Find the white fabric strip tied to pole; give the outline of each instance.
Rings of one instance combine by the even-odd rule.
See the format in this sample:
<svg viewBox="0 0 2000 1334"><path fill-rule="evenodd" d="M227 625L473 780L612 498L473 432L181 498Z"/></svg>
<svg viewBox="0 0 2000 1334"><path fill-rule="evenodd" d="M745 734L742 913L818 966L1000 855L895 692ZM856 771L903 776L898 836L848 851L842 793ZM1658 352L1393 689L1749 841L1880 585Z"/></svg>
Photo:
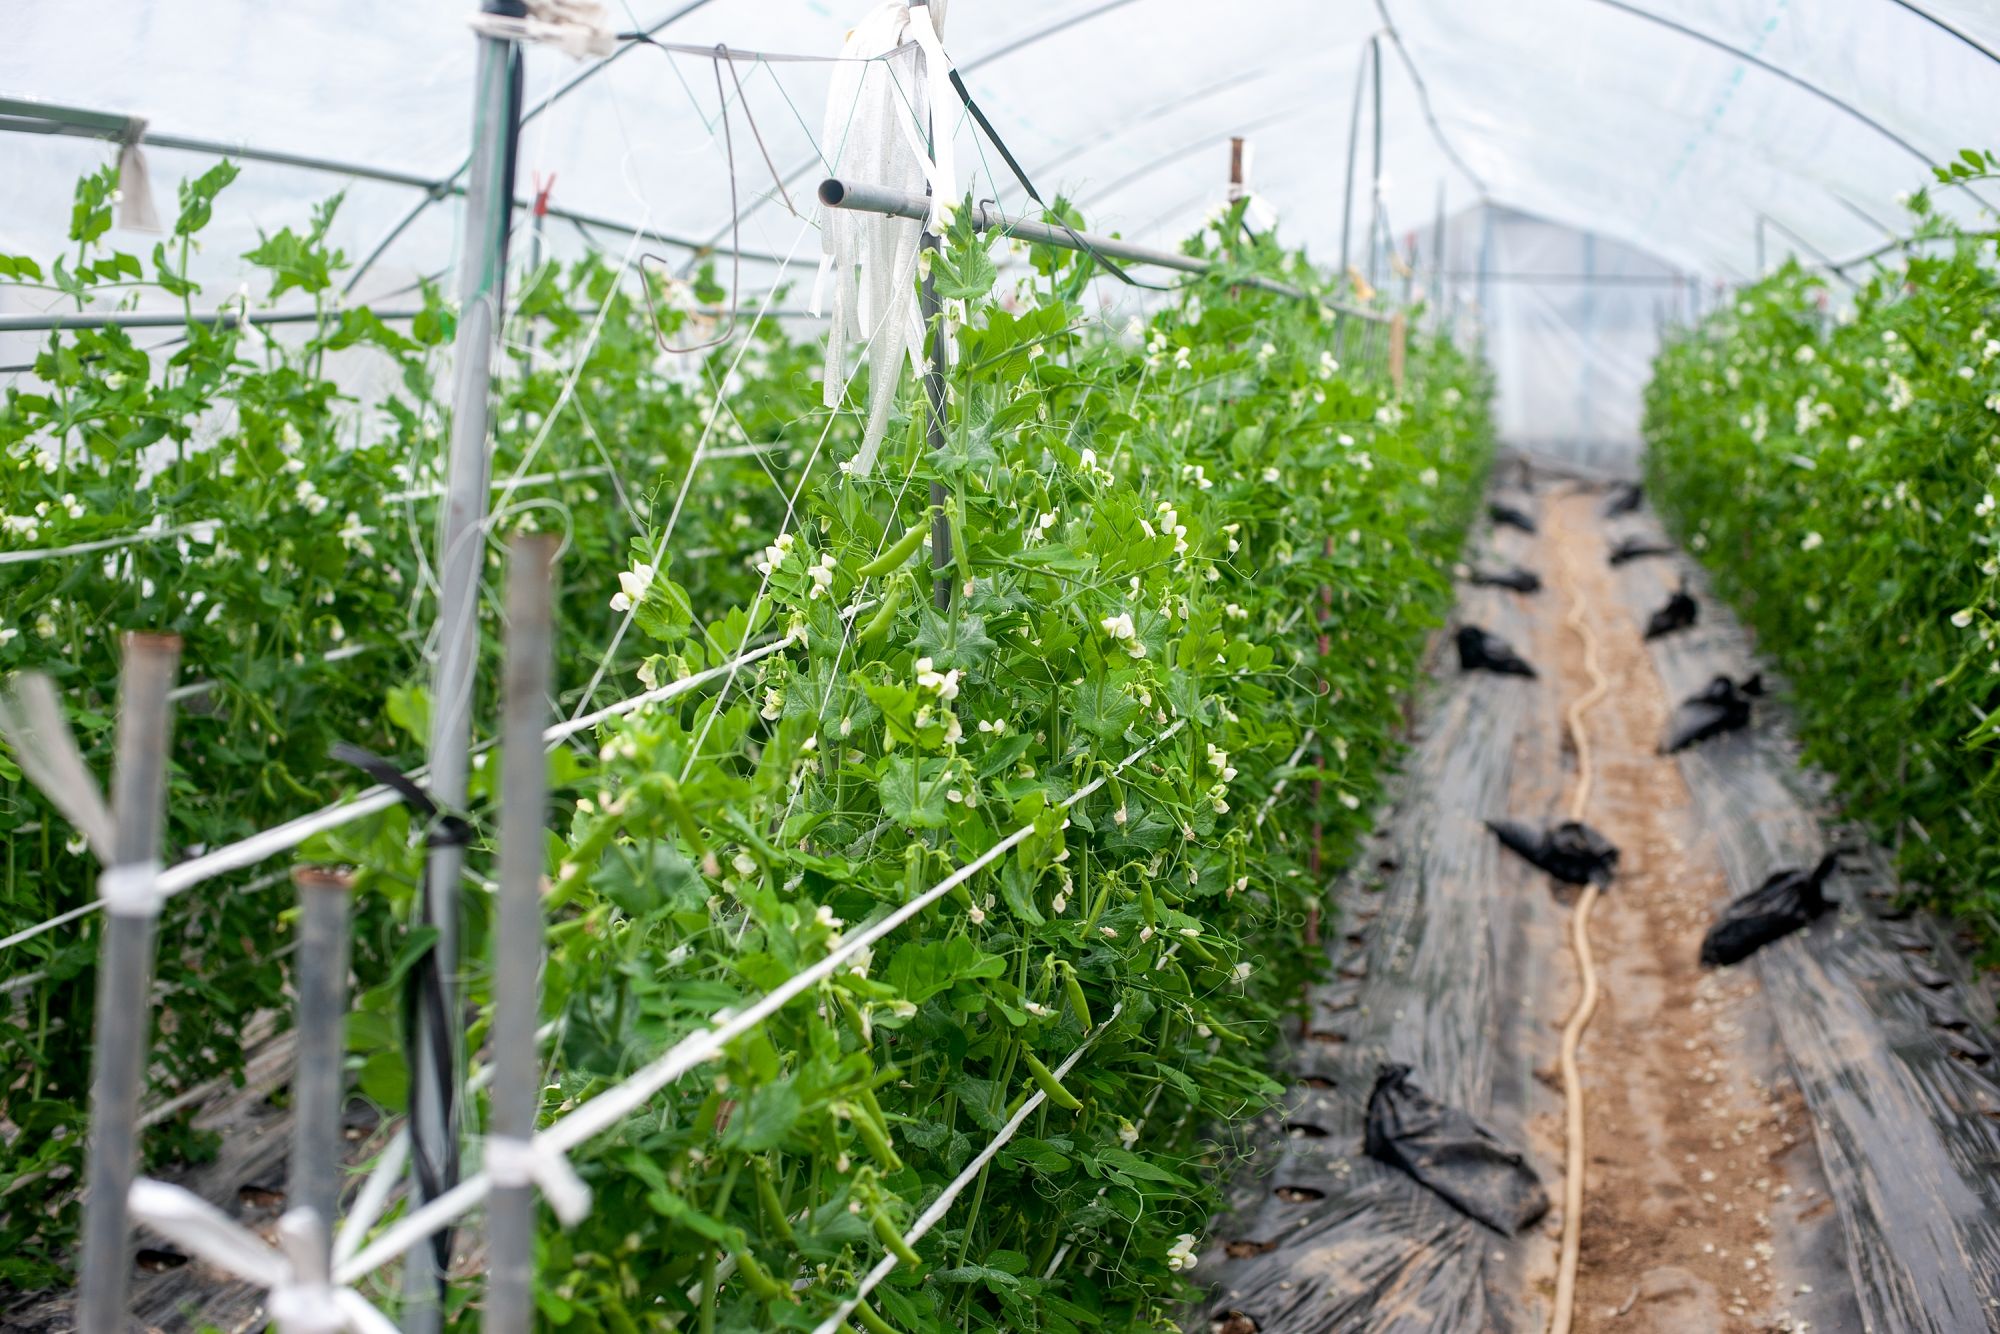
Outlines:
<svg viewBox="0 0 2000 1334"><path fill-rule="evenodd" d="M156 1232L217 1267L268 1291L267 1312L284 1334L398 1334L397 1326L351 1287L334 1285L327 1271L325 1228L311 1209L292 1209L277 1224L283 1251L274 1249L207 1201L180 1187L143 1177L133 1183L128 1196L132 1214Z"/></svg>
<svg viewBox="0 0 2000 1334"><path fill-rule="evenodd" d="M933 197L932 229L940 229L944 210L959 198L949 125L933 124L953 102L949 84L950 64L938 35L945 17L945 0L884 0L850 32L832 80L821 138L841 173ZM849 358L864 349L872 367L866 428L860 450L842 471L864 477L872 470L902 380L899 363L906 357L920 374L924 340L915 288L923 225L915 221L822 208L823 259L811 306L812 314L830 313L822 400L829 409L841 406L850 376Z"/></svg>
<svg viewBox="0 0 2000 1334"><path fill-rule="evenodd" d="M485 1143L485 1170L494 1186L504 1188L536 1186L563 1226L573 1226L589 1214L592 1193L559 1149L542 1140L489 1136Z"/></svg>

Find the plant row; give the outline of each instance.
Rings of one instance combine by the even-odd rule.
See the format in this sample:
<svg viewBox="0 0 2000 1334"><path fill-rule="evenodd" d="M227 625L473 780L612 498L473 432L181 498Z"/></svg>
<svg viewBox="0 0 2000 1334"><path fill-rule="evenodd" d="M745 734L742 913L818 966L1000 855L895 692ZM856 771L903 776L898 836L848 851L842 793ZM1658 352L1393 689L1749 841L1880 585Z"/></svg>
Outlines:
<svg viewBox="0 0 2000 1334"><path fill-rule="evenodd" d="M2000 267L1991 238L1952 230L1919 194L1912 201L1918 229L1910 247L1850 291L1792 265L1739 292L1732 303L1667 343L1646 396L1650 492L1782 669L1802 706L1798 722L1809 760L1835 776L1844 806L1897 847L1906 881L1975 933L1992 962L2000 945L2000 720L2000 519ZM1981 177L1992 164L1972 155L1940 175L1957 182Z"/></svg>
<svg viewBox="0 0 2000 1334"><path fill-rule="evenodd" d="M394 326L336 298L347 262L325 239L340 200L318 206L304 230L281 229L244 257L264 303L317 311L303 336L194 318L199 291L182 276L235 171L228 163L182 185L172 233L143 257L113 247L113 168L78 183L67 255L0 258L0 285L34 309L100 309L144 296L181 303L191 318L180 330L65 329L52 335L0 401L0 553L49 555L0 565L0 673L33 669L56 678L87 762L108 774L120 630L171 629L185 642L166 836L168 861L227 843L337 799L358 777L327 758L337 740L363 745L415 767L424 751L423 665L435 595L431 562L448 425L450 306L426 286L414 321ZM492 572L508 530L560 528L574 562L606 566L672 509L697 442L738 452L700 467L677 529L687 546L733 554L778 521L792 473L783 426L805 412L810 350L762 328L743 362L757 367L761 389L712 423L725 360L664 355L655 334L679 335L707 286L654 311L599 258L514 275L518 298L494 412ZM8 949L0 962L0 1067L12 1072L0 1099L0 1287L31 1289L62 1280L83 1150L99 919L89 915ZM180 896L165 911L149 1107L239 1073L259 1016L284 1008L284 865L281 861ZM0 746L0 937L36 926L95 899L95 862ZM565 602L559 702L576 713L622 617L596 595ZM364 903L357 960L364 978L381 975L403 945L389 902ZM757 582L742 560L712 559L683 576L703 600L737 601ZM155 1158L199 1158L214 1147L182 1114L149 1131ZM637 645L621 645L591 700L601 706L632 687ZM497 642L497 602L482 607L487 643Z"/></svg>
<svg viewBox="0 0 2000 1334"><path fill-rule="evenodd" d="M931 272L943 299L969 306L954 343L943 446L930 448L917 387L871 475L811 474L795 522L756 557L762 593L721 618L685 623L656 571L571 570L579 596L610 581L660 613L655 677L694 672L767 633L791 638L736 689L642 712L609 729L586 772L564 765L577 800L549 852L547 1018L556 1023L544 1115L556 1118L724 1012L738 1009L1019 830L1027 839L575 1158L596 1199L584 1223L543 1230L538 1301L553 1326L621 1331L674 1317L700 1329L814 1328L885 1254L899 1262L853 1323L909 1331L1171 1329L1192 1249L1215 1205L1214 1167L1229 1126L1277 1096L1263 1053L1321 958L1305 930L1329 875L1362 838L1427 636L1451 604L1449 568L1481 489L1489 447L1484 376L1447 344L1418 340L1403 391L1339 364L1361 331L1318 303L1258 294L1229 281L1251 270L1311 283L1316 275L1269 240L1247 243L1233 213L1190 246L1221 267L1126 329L1105 329L1083 311L1088 257L1031 250L1031 276L996 298L992 242L957 224ZM901 1236L1035 1092L1047 1098L913 1251ZM934 484L952 540L931 549Z"/></svg>

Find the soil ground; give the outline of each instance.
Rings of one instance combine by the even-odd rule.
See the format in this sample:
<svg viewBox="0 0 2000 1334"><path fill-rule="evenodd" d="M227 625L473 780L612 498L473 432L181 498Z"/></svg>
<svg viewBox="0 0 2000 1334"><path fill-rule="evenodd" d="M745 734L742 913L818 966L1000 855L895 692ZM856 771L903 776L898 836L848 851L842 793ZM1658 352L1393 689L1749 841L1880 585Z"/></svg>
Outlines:
<svg viewBox="0 0 2000 1334"><path fill-rule="evenodd" d="M1800 1099L1788 1081L1775 1079L1761 1051L1761 996L1748 969L1704 970L1697 963L1700 940L1727 890L1724 869L1695 826L1690 797L1675 761L1655 752L1670 707L1637 628L1619 606L1592 496L1555 498L1547 513L1544 574L1557 617L1580 597L1611 690L1583 719L1596 770L1585 818L1621 849L1620 874L1595 907L1589 933L1600 979L1601 1001L1579 1052L1586 1109L1587 1166L1576 1328L1634 1334L1805 1329L1789 1309L1812 1289L1792 1269L1780 1230L1815 1190L1818 1170ZM1557 673L1562 700L1572 700L1589 687L1580 639L1565 627ZM1569 978L1549 1019L1551 1058L1541 1076L1556 1083L1554 1040L1575 997L1575 964L1566 952L1549 963ZM1562 1125L1558 1119L1534 1127L1554 1161L1562 1161Z"/></svg>

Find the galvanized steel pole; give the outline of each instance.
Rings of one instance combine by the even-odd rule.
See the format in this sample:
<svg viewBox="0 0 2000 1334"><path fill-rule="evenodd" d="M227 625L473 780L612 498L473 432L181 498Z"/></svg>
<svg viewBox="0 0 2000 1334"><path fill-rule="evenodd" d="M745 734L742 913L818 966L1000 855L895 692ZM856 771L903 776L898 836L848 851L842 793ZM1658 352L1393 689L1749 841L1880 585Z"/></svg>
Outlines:
<svg viewBox="0 0 2000 1334"><path fill-rule="evenodd" d="M114 824L112 851L99 886L108 907L96 981L96 1003L82 1265L77 1314L79 1334L121 1334L127 1326L126 1302L130 1272L128 1195L137 1169L139 1104L145 1086L158 901L155 888L160 866L172 708L168 698L179 666L180 640L172 635L130 634L125 637L110 810Z"/></svg>
<svg viewBox="0 0 2000 1334"><path fill-rule="evenodd" d="M292 1094L294 1122L287 1188L287 1203L311 1210L326 1237L338 1215L342 1140L341 1121L345 1098L344 1061L350 948L349 912L352 878L344 872L320 867L299 867L292 873L301 908L295 976L297 1036Z"/></svg>
<svg viewBox="0 0 2000 1334"><path fill-rule="evenodd" d="M552 667L554 565L558 544L554 534L518 536L512 543L507 592L508 627L503 696L498 925L494 959L493 1082L490 1105L492 1138L518 1154L535 1133L542 1079L537 1037L543 945L541 897L547 821L547 765L543 745ZM488 1205L489 1271L484 1327L490 1334L529 1334L534 1314L532 1298L535 1189L529 1182L510 1180L495 1187Z"/></svg>
<svg viewBox="0 0 2000 1334"><path fill-rule="evenodd" d="M435 563L440 577L435 658L432 676L428 790L441 810L454 812L465 800L479 649L478 606L487 519L491 366L501 323L517 116L518 47L512 41L481 35L478 40L472 131L473 150L465 200L459 270L452 433ZM457 1149L457 1051L438 1052L430 1024L418 1023L411 1102L412 1162L430 1164L435 1189ZM457 1041L458 888L464 849L440 844L427 854L425 918L437 931L433 952L449 1041ZM413 1334L428 1334L439 1326L443 1280L432 1246L418 1246L408 1256L404 1285L406 1328ZM484 0L486 13L509 13L505 0ZM421 1200L430 1194L418 1179L412 1189Z"/></svg>

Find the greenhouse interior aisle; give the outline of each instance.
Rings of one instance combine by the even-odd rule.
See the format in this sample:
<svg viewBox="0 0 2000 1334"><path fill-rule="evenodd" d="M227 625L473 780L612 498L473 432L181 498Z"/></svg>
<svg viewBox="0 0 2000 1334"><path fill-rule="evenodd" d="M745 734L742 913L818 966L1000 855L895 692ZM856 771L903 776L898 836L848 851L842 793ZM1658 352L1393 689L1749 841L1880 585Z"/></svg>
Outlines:
<svg viewBox="0 0 2000 1334"><path fill-rule="evenodd" d="M1470 568L1537 570L1544 587L1531 594L1466 584L1458 614L1506 639L1541 672L1535 681L1438 664L1398 798L1366 863L1342 886L1330 981L1314 991L1311 1020L1284 1060L1293 1085L1285 1107L1246 1132L1243 1167L1198 1273L1215 1288L1208 1328L1222 1333L1548 1327L1556 1284L1565 1145L1557 1044L1576 997L1577 966L1565 941L1576 892L1499 847L1482 821L1506 817L1537 826L1562 820L1579 768L1560 716L1589 686L1582 638L1564 622L1575 598L1610 689L1582 718L1593 773L1582 817L1621 850L1616 878L1597 900L1589 928L1601 995L1579 1053L1587 1138L1574 1328L1630 1330L1956 1330L1997 1327L1991 1170L2000 1108L1958 1014L1962 979L1943 939L1888 907L1867 853L1848 852L1829 889L1839 909L1737 968L1701 968L1700 945L1719 908L1783 865L1811 866L1824 839L1774 708L1761 707L1753 725L1672 757L1658 751L1674 703L1722 671L1744 677L1752 664L1740 629L1699 584L1699 625L1648 642L1641 629L1684 576L1678 553L1610 565L1612 543L1635 534L1668 546L1649 514L1605 519L1603 494L1526 476L1505 501L1537 519L1536 535L1500 526L1468 548ZM1383 1061L1412 1066L1411 1080L1441 1102L1467 1111L1536 1170L1554 1207L1508 1240L1361 1150L1369 1093Z"/></svg>

